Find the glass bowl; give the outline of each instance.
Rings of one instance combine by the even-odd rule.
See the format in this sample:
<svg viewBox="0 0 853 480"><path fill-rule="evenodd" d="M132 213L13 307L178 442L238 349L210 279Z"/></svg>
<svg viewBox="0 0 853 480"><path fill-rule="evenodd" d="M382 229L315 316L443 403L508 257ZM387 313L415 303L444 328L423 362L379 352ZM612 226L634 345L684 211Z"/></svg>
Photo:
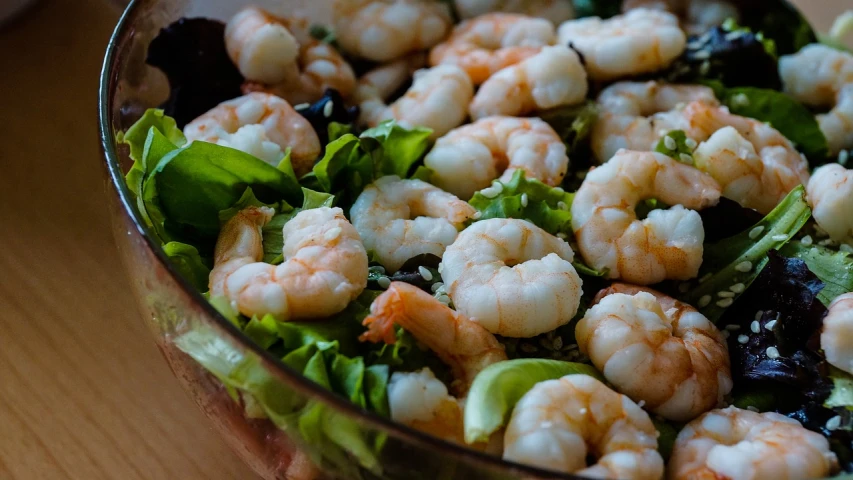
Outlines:
<svg viewBox="0 0 853 480"><path fill-rule="evenodd" d="M176 271L142 221L134 197L125 184L124 174L132 163L124 146L116 143L116 133L130 127L146 109L161 104L169 92L164 75L144 63L148 44L162 28L183 16L202 16L224 20L250 1L218 0L138 0L131 2L119 22L108 45L100 81L99 104L100 135L106 161L108 199L116 243L145 322L175 376L235 452L263 478L305 480L317 478L378 479L571 479L576 477L505 462L499 458L445 442L366 411L310 381L249 340ZM274 398L317 409L318 419L332 436L343 422L360 430L363 435L382 445L373 465L366 465L358 456L320 444L296 425L280 417L273 421L263 415L251 414L251 399L228 387L183 350L178 339L186 339L191 332L195 350L207 352L210 357L254 364L259 378L253 378L274 393ZM250 2L280 13L298 11L315 21L328 23L330 0L301 1L297 0L257 1Z"/></svg>

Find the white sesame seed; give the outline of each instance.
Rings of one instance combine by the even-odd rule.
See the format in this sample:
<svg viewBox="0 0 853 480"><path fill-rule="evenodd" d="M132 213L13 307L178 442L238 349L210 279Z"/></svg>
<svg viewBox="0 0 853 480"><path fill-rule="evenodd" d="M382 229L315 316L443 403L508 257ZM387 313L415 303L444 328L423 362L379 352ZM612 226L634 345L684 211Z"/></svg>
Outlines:
<svg viewBox="0 0 853 480"><path fill-rule="evenodd" d="M737 39L743 36L745 32L737 30L727 33L724 38L728 41L732 41Z"/></svg>
<svg viewBox="0 0 853 480"><path fill-rule="evenodd" d="M559 187L555 187L552 189L554 193L561 194L561 195L565 193L564 189L558 186Z"/></svg>
<svg viewBox="0 0 853 480"><path fill-rule="evenodd" d="M839 247L839 250L846 253L853 253L853 246L850 245L845 243L841 243Z"/></svg>
<svg viewBox="0 0 853 480"><path fill-rule="evenodd" d="M440 275L443 271L444 267L443 268L443 263L440 263L438 266L437 270Z"/></svg>
<svg viewBox="0 0 853 480"><path fill-rule="evenodd" d="M680 284L679 283L678 288L679 292L684 293L685 293L690 290L691 286L688 282L684 282Z"/></svg>
<svg viewBox="0 0 853 480"><path fill-rule="evenodd" d="M772 346L767 348L765 352L769 359L774 359L779 358L780 354L777 348Z"/></svg>
<svg viewBox="0 0 853 480"><path fill-rule="evenodd" d="M308 108L310 107L310 103L301 103L295 106L294 107L295 110L299 110L303 109Z"/></svg>
<svg viewBox="0 0 853 480"><path fill-rule="evenodd" d="M704 76L708 74L710 70L710 65L711 67L709 60L704 60L700 65L699 70L700 74Z"/></svg>
<svg viewBox="0 0 853 480"><path fill-rule="evenodd" d="M691 155L684 153L680 153L679 156L680 161L687 164L693 164L693 158Z"/></svg>
<svg viewBox="0 0 853 480"><path fill-rule="evenodd" d="M503 184L497 181L494 181L491 186L500 194L502 192L504 188Z"/></svg>
<svg viewBox="0 0 853 480"><path fill-rule="evenodd" d="M482 217L482 212L478 211L474 213L471 218L475 220L476 220Z"/></svg>
<svg viewBox="0 0 853 480"><path fill-rule="evenodd" d="M644 400L640 400L637 404L640 408L644 407L644 406L646 402Z"/></svg>
<svg viewBox="0 0 853 480"><path fill-rule="evenodd" d="M685 145L690 149L692 150L696 148L697 146L697 141L691 138L687 138L685 141Z"/></svg>
<svg viewBox="0 0 853 480"><path fill-rule="evenodd" d="M778 235L773 235L771 238L772 240L777 242L780 241L784 241L788 238L787 235L781 234L776 234Z"/></svg>
<svg viewBox="0 0 853 480"><path fill-rule="evenodd" d="M670 150L675 150L677 147L677 142L671 136L667 135L663 139L665 147Z"/></svg>
<svg viewBox="0 0 853 480"><path fill-rule="evenodd" d="M697 303L700 308L703 307L707 306L711 302L712 298L710 295L705 295L699 298L698 303Z"/></svg>
<svg viewBox="0 0 853 480"><path fill-rule="evenodd" d="M522 207L527 207L528 205L528 197L527 193L523 193L521 196L520 200Z"/></svg>
<svg viewBox="0 0 853 480"><path fill-rule="evenodd" d="M329 101L324 105L323 109L323 113L324 117L328 118L332 116L334 105L333 101Z"/></svg>
<svg viewBox="0 0 853 480"><path fill-rule="evenodd" d="M758 310L755 315L754 318L754 320L758 321L759 320L763 317L764 313L764 311L762 310Z"/></svg>
<svg viewBox="0 0 853 480"><path fill-rule="evenodd" d="M585 408L581 408L579 411L580 414L584 415L586 414L588 410Z"/></svg>
<svg viewBox="0 0 853 480"><path fill-rule="evenodd" d="M723 299L716 302L716 305L722 308L726 308L732 305L734 300L731 298L723 298Z"/></svg>
<svg viewBox="0 0 853 480"><path fill-rule="evenodd" d="M765 227L759 225L750 230L749 235L748 235L750 239L754 239L758 237L763 231Z"/></svg>
<svg viewBox="0 0 853 480"><path fill-rule="evenodd" d="M426 281L430 281L434 278L432 274L427 268L423 266L419 266L418 269L420 276Z"/></svg>
<svg viewBox="0 0 853 480"><path fill-rule="evenodd" d="M771 332L777 323L777 320L771 320L765 324L765 329L767 330L771 330Z"/></svg>
<svg viewBox="0 0 853 480"><path fill-rule="evenodd" d="M700 50L694 53L694 58L699 59L697 60L702 60L710 58L710 52L706 50Z"/></svg>
<svg viewBox="0 0 853 480"><path fill-rule="evenodd" d="M760 331L760 325L758 321L754 321L750 323L750 328L753 333L759 333Z"/></svg>
<svg viewBox="0 0 853 480"><path fill-rule="evenodd" d="M740 325L734 324L729 324L725 326L725 329L731 331L737 331L741 329Z"/></svg>
<svg viewBox="0 0 853 480"><path fill-rule="evenodd" d="M238 311L238 304L236 300L232 300L230 303L230 306L233 311L236 312Z"/></svg>
<svg viewBox="0 0 853 480"><path fill-rule="evenodd" d="M760 412L758 408L750 405L746 407L746 410L748 410L752 412L758 413Z"/></svg>
<svg viewBox="0 0 853 480"><path fill-rule="evenodd" d="M742 262L737 264L734 268L736 270L740 272L749 272L752 268L753 264L749 261L744 261Z"/></svg>
<svg viewBox="0 0 853 480"><path fill-rule="evenodd" d="M835 242L831 239L826 239L819 242L818 241L818 245L823 246L830 246L835 244Z"/></svg>
<svg viewBox="0 0 853 480"><path fill-rule="evenodd" d="M339 227L334 227L330 229L324 234L324 239L328 241L331 241L339 237L342 231L343 230Z"/></svg>
<svg viewBox="0 0 853 480"><path fill-rule="evenodd" d="M749 105L750 101L747 95L743 93L738 94L733 96L731 100L733 105L741 107L745 107Z"/></svg>
<svg viewBox="0 0 853 480"><path fill-rule="evenodd" d="M749 341L749 337L746 335L742 334L737 337L737 341L741 344L745 344Z"/></svg>
<svg viewBox="0 0 853 480"><path fill-rule="evenodd" d="M443 287L444 287L444 283L440 282L436 282L431 286L431 290L434 294L436 292Z"/></svg>
<svg viewBox="0 0 853 480"><path fill-rule="evenodd" d="M387 277L383 276L378 278L377 282L380 287L384 289L386 289L390 286L391 282L391 280Z"/></svg>
<svg viewBox="0 0 853 480"><path fill-rule="evenodd" d="M717 292L717 295L722 298L734 298L735 294L734 292L728 291L721 291Z"/></svg>
<svg viewBox="0 0 853 480"><path fill-rule="evenodd" d="M746 290L744 289L746 288L744 284L742 283L738 283L733 285L728 289L735 293L741 293Z"/></svg>
<svg viewBox="0 0 853 480"><path fill-rule="evenodd" d="M438 295L437 300L440 302L446 305L449 305L450 303L450 298L446 295L443 294L439 296Z"/></svg>
<svg viewBox="0 0 853 480"><path fill-rule="evenodd" d="M834 430L838 429L841 425L841 417L837 415L828 420L825 425L827 430Z"/></svg>
<svg viewBox="0 0 853 480"><path fill-rule="evenodd" d="M482 189L479 193L482 195L487 198L494 198L498 196L500 192L493 186Z"/></svg>
<svg viewBox="0 0 853 480"><path fill-rule="evenodd" d="M377 266L373 268L380 274L384 274L386 273L386 269L382 266Z"/></svg>
<svg viewBox="0 0 853 480"><path fill-rule="evenodd" d="M567 234L566 234L562 232L559 232L555 235L559 238L564 240L568 238Z"/></svg>
<svg viewBox="0 0 853 480"><path fill-rule="evenodd" d="M566 203L562 201L560 201L557 203L557 207L561 210L567 211L569 209Z"/></svg>
<svg viewBox="0 0 853 480"><path fill-rule="evenodd" d="M843 151L839 152L838 159L838 163L844 166L847 164L849 157L849 152L846 150L841 150Z"/></svg>
<svg viewBox="0 0 853 480"><path fill-rule="evenodd" d="M813 244L813 240L811 236L810 235L806 235L800 240L803 245L808 246L809 246Z"/></svg>

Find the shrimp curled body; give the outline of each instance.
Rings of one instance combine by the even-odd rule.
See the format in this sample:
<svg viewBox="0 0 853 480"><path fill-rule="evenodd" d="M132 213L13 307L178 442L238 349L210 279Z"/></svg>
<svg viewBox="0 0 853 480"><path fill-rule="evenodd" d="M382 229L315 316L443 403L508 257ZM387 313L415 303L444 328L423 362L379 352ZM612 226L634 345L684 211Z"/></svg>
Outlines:
<svg viewBox="0 0 853 480"><path fill-rule="evenodd" d="M568 243L523 220L494 218L477 222L461 232L454 243L446 250L441 266L442 275L449 295L457 309L493 333L511 337L531 337L568 323L577 311L580 300L582 281L572 265L573 253Z"/></svg>
<svg viewBox="0 0 853 480"><path fill-rule="evenodd" d="M696 276L702 261L704 231L700 215L693 209L700 209L716 204L720 195L719 185L707 174L658 153L621 150L607 163L590 171L577 192L571 207L572 223L582 257L593 267L600 270L608 269L610 278L620 278L627 282L644 285L656 283L666 279L688 279ZM652 210L644 220L637 219L634 208L637 203L645 198L655 198L673 207L667 210Z"/></svg>
<svg viewBox="0 0 853 480"><path fill-rule="evenodd" d="M249 317L270 314L279 320L321 318L340 312L366 288L368 269L367 254L354 227L346 220L341 209L324 207L301 211L283 226L283 263L276 265L259 262L264 254L260 229L272 218L273 210L266 207L249 207L239 212L224 224L216 245L214 267L210 275L210 297L222 296L231 301L239 312Z"/></svg>
<svg viewBox="0 0 853 480"><path fill-rule="evenodd" d="M454 129L439 139L424 160L425 165L434 171L432 182L463 199L469 199L476 191L489 186L494 180L509 181L516 170L524 170L528 178L535 178L551 186L559 186L568 168L568 158L565 145L552 127L540 119L494 116Z"/></svg>
<svg viewBox="0 0 853 480"><path fill-rule="evenodd" d="M599 302L588 310L576 327L576 336L580 351L586 355L614 387L634 400L644 402L646 408L670 420L686 421L719 405L732 388L729 356L726 341L720 331L703 315L690 306L652 290L616 283L598 294Z"/></svg>
<svg viewBox="0 0 853 480"><path fill-rule="evenodd" d="M545 47L537 54L519 63L500 70L483 83L472 101L469 109L472 119L476 120L487 116L496 115L519 116L538 110L575 104L584 100L588 90L586 72L577 53L563 45Z"/></svg>
<svg viewBox="0 0 853 480"><path fill-rule="evenodd" d="M374 252L381 264L390 272L396 271L409 259L421 254L431 254L441 257L446 247L454 241L463 223L475 214L476 210L467 203L433 185L420 180L402 180L396 176L387 176L379 179L364 189L351 208L350 216L367 249Z"/></svg>
<svg viewBox="0 0 853 480"><path fill-rule="evenodd" d="M827 164L816 169L807 184L808 200L813 210L813 216L820 227L828 233L833 240L846 243L853 244L853 215L849 212L853 212L853 170L845 168L838 164Z"/></svg>
<svg viewBox="0 0 853 480"><path fill-rule="evenodd" d="M697 480L714 479L753 480L773 478L805 479L826 477L837 470L838 463L835 454L830 450L828 440L820 434L807 430L797 421L777 413L759 413L732 407L711 411L687 424L677 437L668 466L668 478L672 480Z"/></svg>
<svg viewBox="0 0 853 480"><path fill-rule="evenodd" d="M834 366L847 372L853 374L853 293L846 293L834 299L823 322L823 329L821 335L821 347L824 351L828 362Z"/></svg>
<svg viewBox="0 0 853 480"><path fill-rule="evenodd" d="M519 400L514 409L504 437L504 459L566 473L574 473L583 478L618 478L642 480L658 480L663 476L664 462L657 450L657 432L648 414L626 396L618 394L591 376L576 374L538 383ZM597 457L597 463L587 467L587 456Z"/></svg>

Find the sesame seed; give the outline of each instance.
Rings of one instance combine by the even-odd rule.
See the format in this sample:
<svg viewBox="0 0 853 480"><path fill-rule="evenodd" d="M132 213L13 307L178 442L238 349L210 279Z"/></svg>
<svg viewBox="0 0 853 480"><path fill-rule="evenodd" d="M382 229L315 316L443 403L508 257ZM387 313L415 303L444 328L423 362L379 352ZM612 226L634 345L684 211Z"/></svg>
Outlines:
<svg viewBox="0 0 853 480"><path fill-rule="evenodd" d="M742 93L733 96L731 100L732 104L736 106L745 107L749 105L750 103L748 96Z"/></svg>
<svg viewBox="0 0 853 480"><path fill-rule="evenodd" d="M763 317L764 313L764 311L762 310L758 310L755 315L754 318L754 320L758 321L759 320Z"/></svg>
<svg viewBox="0 0 853 480"><path fill-rule="evenodd" d="M691 286L688 282L684 282L680 284L679 283L678 288L679 292L684 293L685 293L690 290Z"/></svg>
<svg viewBox="0 0 853 480"><path fill-rule="evenodd" d="M770 238L774 241L784 241L788 238L787 235L781 234L776 234L778 235L774 235Z"/></svg>
<svg viewBox="0 0 853 480"><path fill-rule="evenodd" d="M747 335L743 334L742 334L737 337L737 341L741 344L745 344L749 341L749 337Z"/></svg>
<svg viewBox="0 0 853 480"><path fill-rule="evenodd" d="M426 281L430 281L434 278L432 274L427 268L423 266L419 266L418 269L420 276Z"/></svg>
<svg viewBox="0 0 853 480"><path fill-rule="evenodd" d="M753 264L749 261L744 261L742 262L737 264L734 268L736 270L740 272L749 272L752 268Z"/></svg>
<svg viewBox="0 0 853 480"><path fill-rule="evenodd" d="M829 246L835 244L835 242L831 239L826 239L819 242L818 243L819 246Z"/></svg>
<svg viewBox="0 0 853 480"><path fill-rule="evenodd" d="M759 333L760 331L760 325L758 321L754 321L750 323L750 328L753 333Z"/></svg>
<svg viewBox="0 0 853 480"><path fill-rule="evenodd" d="M551 190L554 190L552 191L558 194L565 194L565 193L564 189L558 186L559 187L555 187Z"/></svg>
<svg viewBox="0 0 853 480"><path fill-rule="evenodd" d="M687 164L693 164L693 158L691 155L684 153L680 153L679 156L680 161Z"/></svg>
<svg viewBox="0 0 853 480"><path fill-rule="evenodd" d="M729 290L735 293L741 293L746 290L744 289L746 288L744 284L742 283L737 283L728 288L730 289Z"/></svg>
<svg viewBox="0 0 853 480"><path fill-rule="evenodd" d="M699 70L700 74L704 76L708 74L710 70L710 65L711 67L709 60L704 60L700 65Z"/></svg>
<svg viewBox="0 0 853 480"><path fill-rule="evenodd" d="M374 270L381 274L385 274L386 273L386 269L382 266L376 266L372 268L376 269Z"/></svg>
<svg viewBox="0 0 853 480"><path fill-rule="evenodd" d="M676 150L677 148L677 142L671 136L667 135L663 139L665 147L670 150Z"/></svg>
<svg viewBox="0 0 853 480"><path fill-rule="evenodd" d="M740 325L734 324L729 324L725 326L725 329L731 331L737 331L741 329Z"/></svg>
<svg viewBox="0 0 853 480"><path fill-rule="evenodd" d="M442 303L446 305L449 305L451 300L448 295L442 294L437 297L437 300Z"/></svg>
<svg viewBox="0 0 853 480"><path fill-rule="evenodd" d="M849 152L846 150L841 150L843 151L839 152L838 159L838 163L844 166L847 164L849 157Z"/></svg>
<svg viewBox="0 0 853 480"><path fill-rule="evenodd" d="M472 219L476 220L481 218L482 216L482 212L478 211L472 215Z"/></svg>
<svg viewBox="0 0 853 480"><path fill-rule="evenodd" d="M763 226L757 226L750 230L749 235L748 235L750 239L754 239L758 237L763 231L765 227Z"/></svg>
<svg viewBox="0 0 853 480"><path fill-rule="evenodd" d="M803 245L808 246L809 246L813 244L813 240L811 236L810 235L806 235L800 240Z"/></svg>
<svg viewBox="0 0 853 480"><path fill-rule="evenodd" d="M702 60L710 58L710 52L706 50L700 50L694 53L694 58L699 59L697 60Z"/></svg>
<svg viewBox="0 0 853 480"><path fill-rule="evenodd" d="M728 291L721 291L717 292L717 295L722 298L734 298L735 294L734 292Z"/></svg>
<svg viewBox="0 0 853 480"><path fill-rule="evenodd" d="M579 411L580 414L585 415L587 413L587 409L585 408L581 408Z"/></svg>
<svg viewBox="0 0 853 480"><path fill-rule="evenodd" d="M769 330L773 330L773 329L777 323L777 320L771 320L765 324L765 329Z"/></svg>
<svg viewBox="0 0 853 480"><path fill-rule="evenodd" d="M569 209L566 203L562 201L560 201L557 203L557 207L561 210L567 211Z"/></svg>
<svg viewBox="0 0 853 480"><path fill-rule="evenodd" d="M643 408L646 402L644 400L640 400L637 404L640 408Z"/></svg>
<svg viewBox="0 0 853 480"><path fill-rule="evenodd" d="M527 193L523 193L521 196L520 200L522 207L527 207L528 205L528 197Z"/></svg>
<svg viewBox="0 0 853 480"><path fill-rule="evenodd" d="M696 148L697 146L697 141L691 138L687 138L685 141L685 145L690 149L692 150Z"/></svg>
<svg viewBox="0 0 853 480"><path fill-rule="evenodd" d="M488 198L494 198L498 196L500 192L500 191L496 189L494 185L493 186L482 189L479 193L485 197Z"/></svg>
<svg viewBox="0 0 853 480"><path fill-rule="evenodd" d="M437 270L440 275L443 271L444 267L443 268L443 263L440 263L438 266Z"/></svg>
<svg viewBox="0 0 853 480"><path fill-rule="evenodd" d="M388 277L384 276L378 278L377 282L380 287L384 289L386 289L390 286L391 282L391 281Z"/></svg>
<svg viewBox="0 0 853 480"><path fill-rule="evenodd" d="M850 244L842 243L844 244L840 244L839 249L841 251L847 253L853 253L853 246L849 245Z"/></svg>
<svg viewBox="0 0 853 480"><path fill-rule="evenodd" d="M774 359L779 358L780 354L777 348L772 346L767 348L765 352L769 359Z"/></svg>
<svg viewBox="0 0 853 480"><path fill-rule="evenodd" d="M497 181L496 181L492 183L492 188L496 189L496 191L497 191L499 195L503 190L504 189L503 184Z"/></svg>
<svg viewBox="0 0 853 480"><path fill-rule="evenodd" d="M698 301L698 306L701 308L706 306L711 303L712 297L709 295L703 295Z"/></svg>
<svg viewBox="0 0 853 480"><path fill-rule="evenodd" d="M339 227L334 227L326 232L324 235L324 239L328 241L331 241L339 237L342 231L343 230Z"/></svg>
<svg viewBox="0 0 853 480"><path fill-rule="evenodd" d="M760 412L758 408L750 405L746 407L746 410L753 412L758 413Z"/></svg>
<svg viewBox="0 0 853 480"><path fill-rule="evenodd" d="M300 110L308 108L311 106L310 103L302 103L295 106L294 107L295 110Z"/></svg>
<svg viewBox="0 0 853 480"><path fill-rule="evenodd" d="M431 290L434 294L436 292L443 287L444 287L444 283L440 282L436 282L431 286Z"/></svg>
<svg viewBox="0 0 853 480"><path fill-rule="evenodd" d="M825 425L827 430L834 430L838 429L841 425L841 417L837 415L828 420Z"/></svg>
<svg viewBox="0 0 853 480"><path fill-rule="evenodd" d="M230 306L233 311L238 311L238 304L236 300L232 300L230 303Z"/></svg>
<svg viewBox="0 0 853 480"><path fill-rule="evenodd" d="M734 301L732 298L723 298L723 299L716 302L716 305L722 308L726 308L732 305Z"/></svg>
<svg viewBox="0 0 853 480"><path fill-rule="evenodd" d="M324 117L328 118L332 116L334 105L333 101L329 101L324 105L323 109L323 113Z"/></svg>
<svg viewBox="0 0 853 480"><path fill-rule="evenodd" d="M567 234L566 234L562 232L559 232L555 235L559 238L564 240L568 238Z"/></svg>

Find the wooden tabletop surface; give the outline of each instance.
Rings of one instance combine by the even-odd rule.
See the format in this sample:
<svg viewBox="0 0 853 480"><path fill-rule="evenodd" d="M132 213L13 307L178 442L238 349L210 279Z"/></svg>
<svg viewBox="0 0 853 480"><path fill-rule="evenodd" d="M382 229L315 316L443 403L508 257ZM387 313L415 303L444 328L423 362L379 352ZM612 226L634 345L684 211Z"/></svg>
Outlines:
<svg viewBox="0 0 853 480"><path fill-rule="evenodd" d="M225 446L172 377L142 325L113 246L105 206L103 177L96 128L96 89L101 57L118 12L110 0L42 0L35 8L0 32L0 324L0 479L223 479L252 478L252 474ZM823 29L844 5L853 5L851 0L798 1Z"/></svg>

